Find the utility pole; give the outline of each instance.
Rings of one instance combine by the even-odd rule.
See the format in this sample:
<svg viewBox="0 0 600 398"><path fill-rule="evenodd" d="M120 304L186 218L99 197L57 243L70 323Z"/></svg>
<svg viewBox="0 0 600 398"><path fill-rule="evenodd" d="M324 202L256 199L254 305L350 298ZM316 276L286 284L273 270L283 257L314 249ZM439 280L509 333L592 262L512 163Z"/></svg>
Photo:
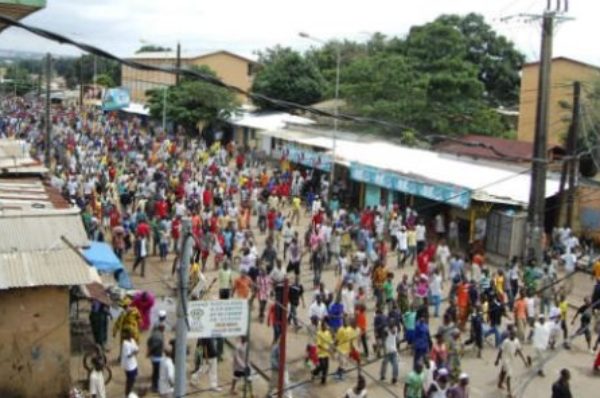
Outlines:
<svg viewBox="0 0 600 398"><path fill-rule="evenodd" d="M46 87L45 110L45 164L48 169L51 167L51 133L52 129L51 122L50 108L51 72L51 64L52 62L50 53L47 53L46 58L46 68L45 72L46 78Z"/></svg>
<svg viewBox="0 0 600 398"><path fill-rule="evenodd" d="M80 90L79 95L80 112L81 112L83 108L84 98L84 89L83 68L83 54L80 58L79 79Z"/></svg>
<svg viewBox="0 0 600 398"><path fill-rule="evenodd" d="M576 196L576 185L578 174L578 164L579 160L577 156L577 142L580 122L580 108L581 82L575 81L573 89L573 104L572 119L570 131L571 135L571 150L567 155L571 157L569 161L570 165L569 170L569 188L567 198L567 202L566 223L569 228L572 228L573 217L575 196Z"/></svg>
<svg viewBox="0 0 600 398"><path fill-rule="evenodd" d="M177 68L175 84L178 86L180 82L180 75L179 70L181 67L181 47L179 42L177 43L176 60L176 68Z"/></svg>
<svg viewBox="0 0 600 398"><path fill-rule="evenodd" d="M281 302L276 293L276 300L278 301L279 311L275 312L280 314L279 320L281 333L279 343L279 357L277 398L283 398L283 396L285 385L286 357L286 353L287 321L287 314L289 291L289 283L287 277L283 280L283 291L281 295Z"/></svg>
<svg viewBox="0 0 600 398"><path fill-rule="evenodd" d="M179 264L177 296L177 311L175 359L175 390L174 392L176 397L182 397L186 395L187 383L187 372L186 368L187 358L187 333L188 329L187 312L188 282L189 282L188 271L192 255L194 240L191 234L191 219L185 218L182 223L184 240Z"/></svg>
<svg viewBox="0 0 600 398"><path fill-rule="evenodd" d="M545 190L547 167L547 142L549 97L554 21L557 12L548 9L543 13L541 55L539 71L537 105L537 110L535 124L535 136L534 140L529 203L527 223L528 228L529 242L527 257L536 259L539 265L543 256L542 239L545 228Z"/></svg>

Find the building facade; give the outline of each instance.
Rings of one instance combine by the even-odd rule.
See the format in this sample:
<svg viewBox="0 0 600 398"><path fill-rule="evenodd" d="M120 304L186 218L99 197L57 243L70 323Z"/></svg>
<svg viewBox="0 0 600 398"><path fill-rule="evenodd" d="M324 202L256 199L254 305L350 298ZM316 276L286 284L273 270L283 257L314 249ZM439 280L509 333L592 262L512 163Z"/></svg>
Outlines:
<svg viewBox="0 0 600 398"><path fill-rule="evenodd" d="M196 56L181 56L181 67L206 66L213 70L221 80L226 83L246 90L250 89L257 64L255 61L227 51L218 51ZM135 69L123 64L121 72L122 85L128 89L133 102L146 103L146 92L151 89L161 89L175 84L175 74ZM141 53L129 58L129 60L153 66L176 67L176 55L171 52L153 52L151 53ZM241 101L246 102L246 97L240 96Z"/></svg>
<svg viewBox="0 0 600 398"><path fill-rule="evenodd" d="M571 111L564 104L572 104L573 94L573 82L578 81L585 83L590 83L600 79L600 68L592 65L564 57L559 57L552 60L551 81L548 128L548 144L562 146L567 133L571 117ZM535 125L537 106L539 67L539 62L524 64L522 72L519 111L518 140L522 141L533 142L535 133Z"/></svg>

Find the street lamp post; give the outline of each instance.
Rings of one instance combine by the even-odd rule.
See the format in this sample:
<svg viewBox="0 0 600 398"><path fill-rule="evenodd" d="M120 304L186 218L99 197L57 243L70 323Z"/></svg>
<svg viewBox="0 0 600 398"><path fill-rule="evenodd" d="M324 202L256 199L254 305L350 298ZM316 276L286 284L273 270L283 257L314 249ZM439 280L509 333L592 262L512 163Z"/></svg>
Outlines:
<svg viewBox="0 0 600 398"><path fill-rule="evenodd" d="M332 157L329 187L330 192L333 193L333 187L335 174L336 156L338 122L339 106L339 90L340 78L341 56L341 44L336 42L335 48L336 52L336 75L334 97L334 128L332 136ZM325 45L327 41L312 36L305 32L300 32L298 36Z"/></svg>

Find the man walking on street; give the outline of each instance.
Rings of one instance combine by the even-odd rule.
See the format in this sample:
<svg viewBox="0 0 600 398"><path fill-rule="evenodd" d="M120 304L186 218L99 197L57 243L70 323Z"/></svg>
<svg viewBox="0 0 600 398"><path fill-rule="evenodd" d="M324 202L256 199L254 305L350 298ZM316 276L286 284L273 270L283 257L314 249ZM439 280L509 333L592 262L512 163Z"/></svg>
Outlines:
<svg viewBox="0 0 600 398"><path fill-rule="evenodd" d="M384 342L384 349L385 354L381 364L380 375L380 380L384 381L386 377L387 367L388 361L392 367L392 381L391 381L393 385L397 383L399 373L398 358L398 344L400 340L396 326L390 325L389 330L385 333Z"/></svg>
<svg viewBox="0 0 600 398"><path fill-rule="evenodd" d="M507 386L508 397L511 398L513 397L511 390L511 381L513 373L512 368L512 362L517 355L520 356L526 366L529 366L521 350L521 346L519 341L516 337L516 333L513 326L509 326L508 333L509 331L509 337L505 339L500 347L495 363L497 367L502 358L502 367L499 375L498 388L503 389L505 380L506 380Z"/></svg>

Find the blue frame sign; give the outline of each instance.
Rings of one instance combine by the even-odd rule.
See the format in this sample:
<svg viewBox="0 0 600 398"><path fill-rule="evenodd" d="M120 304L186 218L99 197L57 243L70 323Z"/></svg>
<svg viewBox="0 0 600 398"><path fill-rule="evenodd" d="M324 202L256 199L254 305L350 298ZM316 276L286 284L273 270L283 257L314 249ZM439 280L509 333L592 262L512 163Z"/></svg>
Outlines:
<svg viewBox="0 0 600 398"><path fill-rule="evenodd" d="M447 184L441 184L421 181L398 174L363 165L359 163L351 162L350 169L351 178L354 180L379 186L390 190L404 192L412 195L419 196L445 203L464 209L469 208L471 199L471 190Z"/></svg>
<svg viewBox="0 0 600 398"><path fill-rule="evenodd" d="M114 111L126 108L130 105L130 97L128 89L123 87L116 88L111 88L106 90L102 103L102 107L104 111Z"/></svg>

